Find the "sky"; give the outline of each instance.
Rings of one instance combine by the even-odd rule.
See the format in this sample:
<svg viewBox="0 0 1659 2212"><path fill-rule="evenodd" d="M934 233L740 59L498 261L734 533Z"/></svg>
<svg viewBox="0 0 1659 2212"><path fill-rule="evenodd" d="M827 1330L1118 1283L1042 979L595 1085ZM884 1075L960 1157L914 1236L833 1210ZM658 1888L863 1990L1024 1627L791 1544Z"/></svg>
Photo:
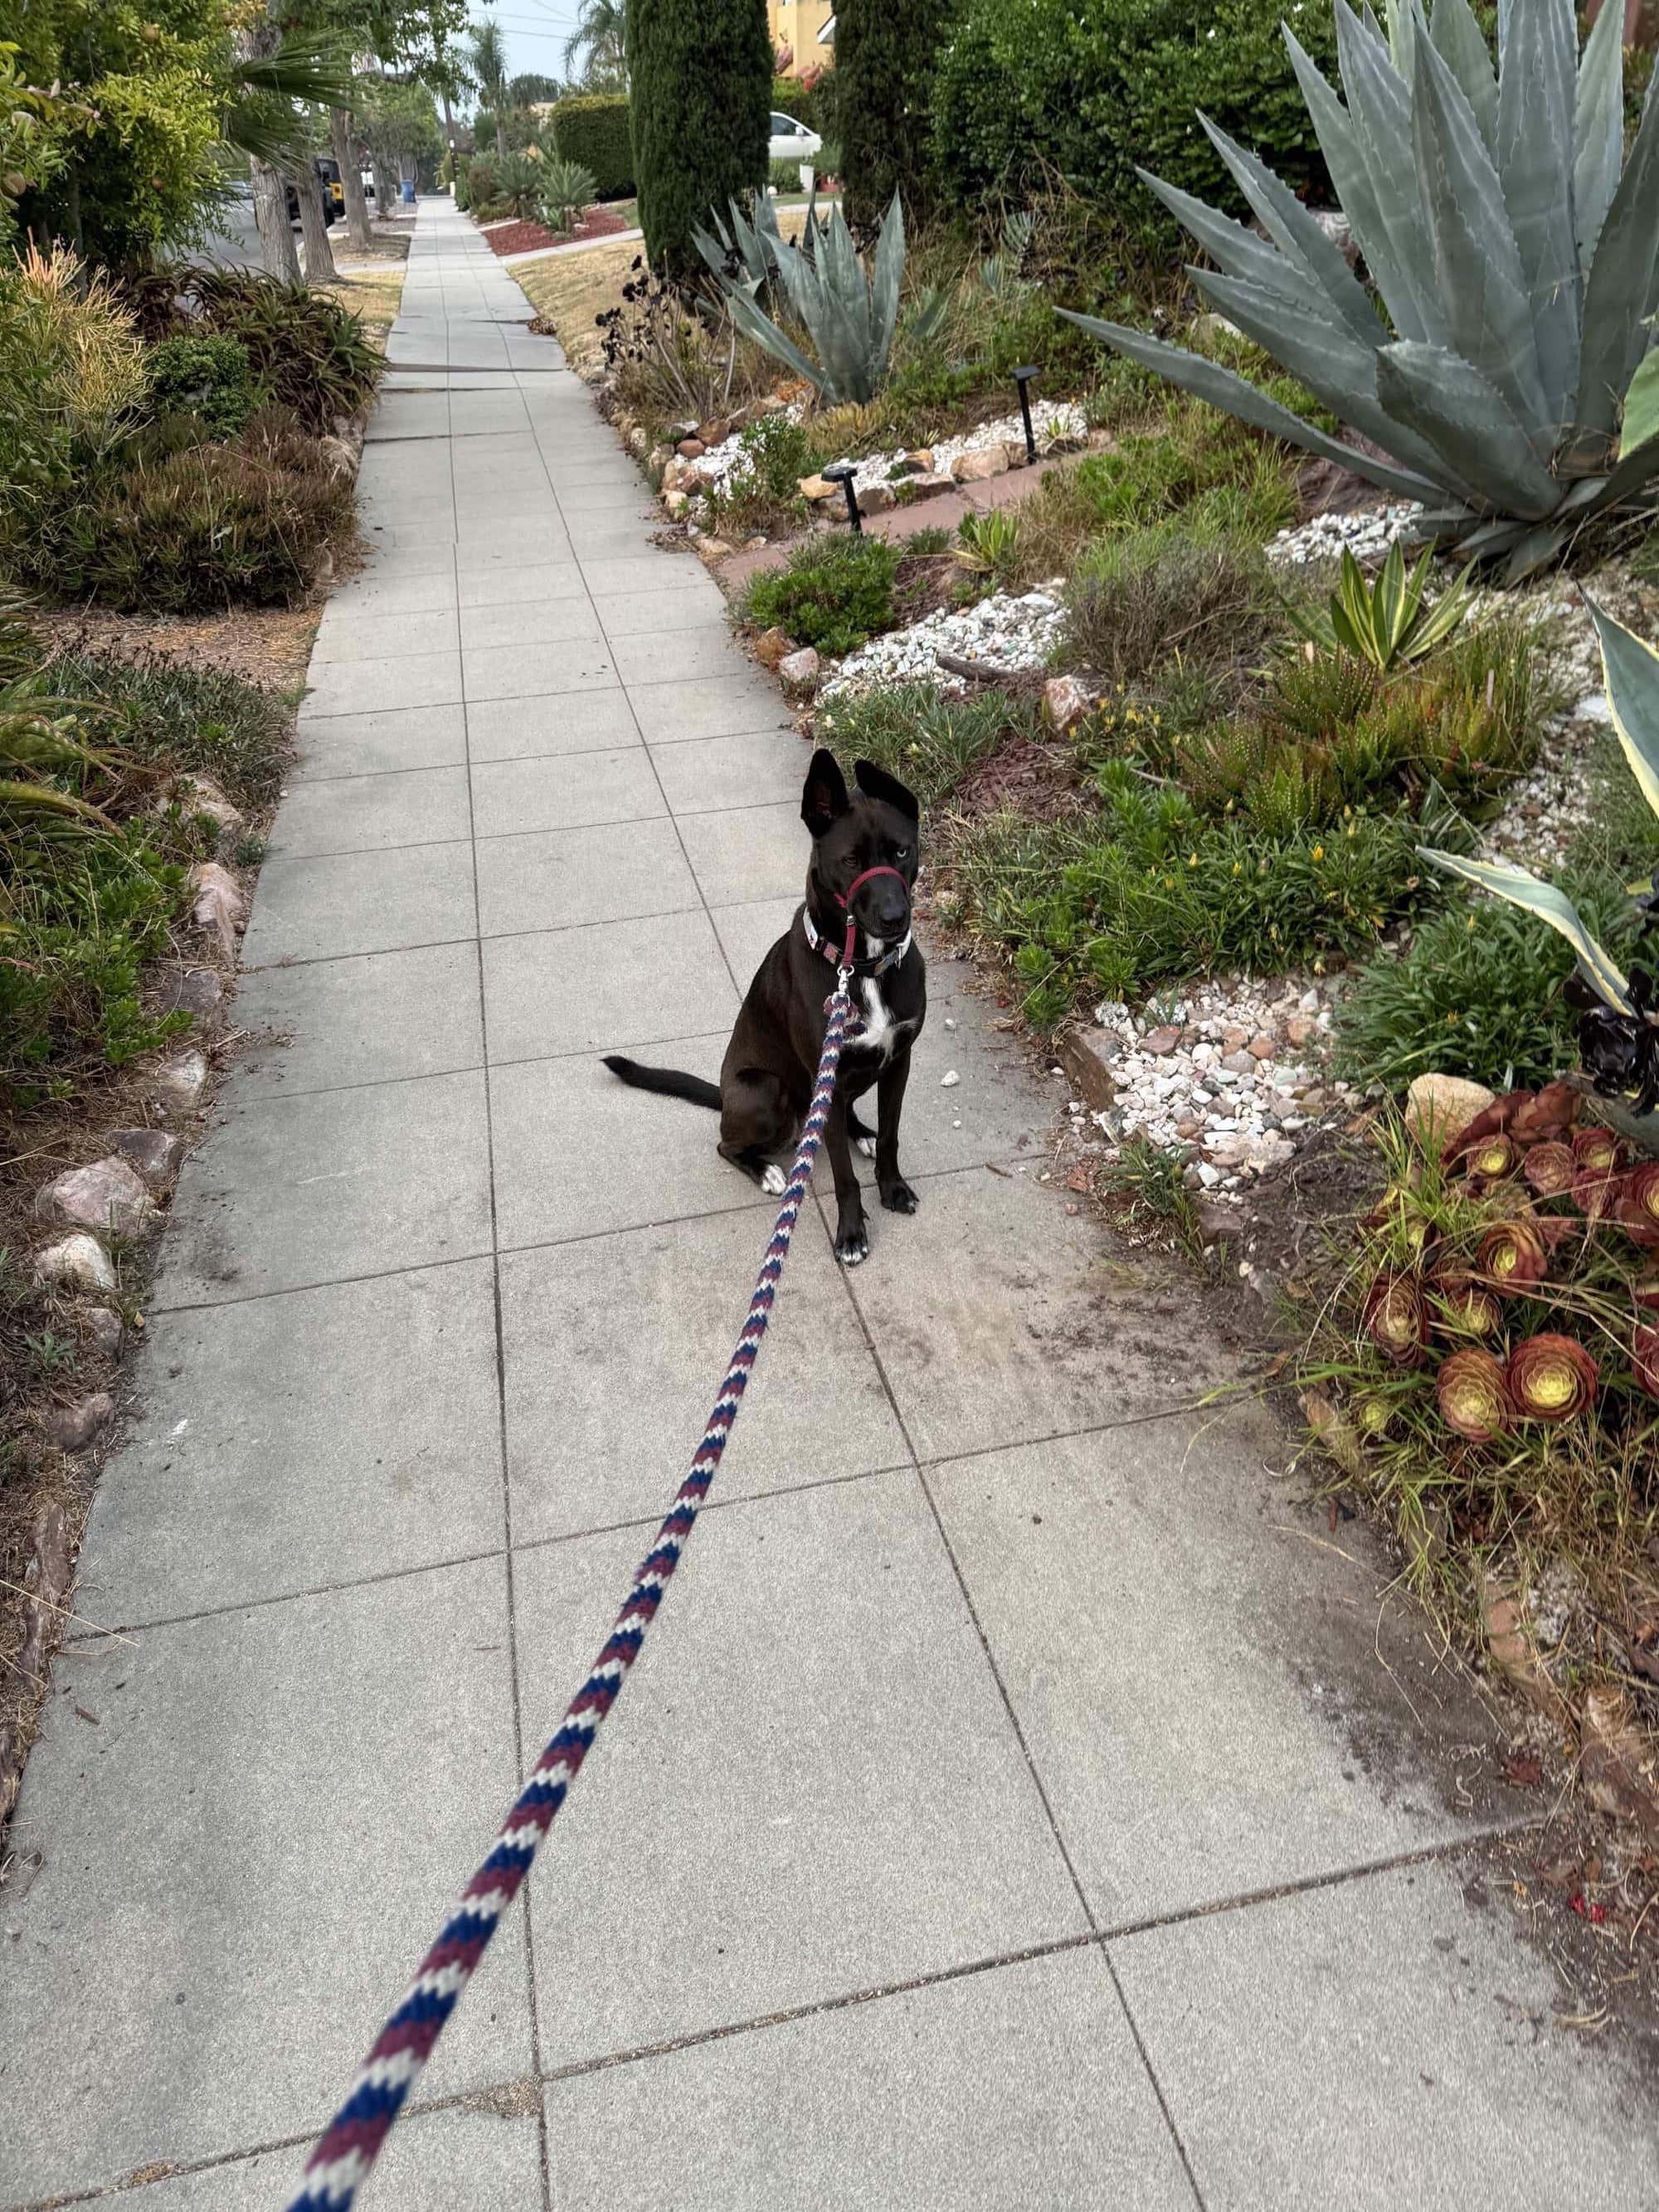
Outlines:
<svg viewBox="0 0 1659 2212"><path fill-rule="evenodd" d="M564 76L563 48L575 25L578 11L577 0L498 0L489 7L476 0L470 13L474 22L494 19L501 28L507 49L510 76L532 72L559 77Z"/></svg>

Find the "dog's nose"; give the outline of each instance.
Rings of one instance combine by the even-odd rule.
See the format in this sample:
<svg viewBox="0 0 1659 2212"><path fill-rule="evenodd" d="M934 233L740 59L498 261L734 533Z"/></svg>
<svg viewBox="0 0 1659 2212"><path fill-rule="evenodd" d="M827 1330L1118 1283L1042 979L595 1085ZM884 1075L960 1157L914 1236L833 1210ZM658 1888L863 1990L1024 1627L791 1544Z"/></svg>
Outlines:
<svg viewBox="0 0 1659 2212"><path fill-rule="evenodd" d="M896 933L902 931L908 920L908 901L902 895L896 892L889 892L879 899L877 909L877 924L879 933Z"/></svg>

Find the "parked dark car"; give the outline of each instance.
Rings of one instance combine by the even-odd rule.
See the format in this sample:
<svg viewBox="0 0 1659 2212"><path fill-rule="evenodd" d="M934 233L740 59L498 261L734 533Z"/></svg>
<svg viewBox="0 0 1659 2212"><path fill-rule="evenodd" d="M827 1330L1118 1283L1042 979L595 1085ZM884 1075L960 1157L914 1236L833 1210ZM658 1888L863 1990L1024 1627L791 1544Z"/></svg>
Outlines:
<svg viewBox="0 0 1659 2212"><path fill-rule="evenodd" d="M331 157L317 157L313 164L320 184L325 225L331 226L343 215L343 188L337 163ZM284 188L288 216L291 224L297 225L300 220L298 196L293 184L285 182Z"/></svg>

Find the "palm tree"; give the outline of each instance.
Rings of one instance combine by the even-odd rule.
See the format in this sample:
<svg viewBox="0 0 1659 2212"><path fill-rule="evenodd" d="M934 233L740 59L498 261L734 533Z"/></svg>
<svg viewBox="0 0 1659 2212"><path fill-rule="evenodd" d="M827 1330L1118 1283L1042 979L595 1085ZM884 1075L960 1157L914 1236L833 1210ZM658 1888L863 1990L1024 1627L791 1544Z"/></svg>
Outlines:
<svg viewBox="0 0 1659 2212"><path fill-rule="evenodd" d="M498 158L505 160L507 151L503 115L509 100L506 51L501 27L494 20L488 20L473 28L470 46L470 66L483 103L490 110L494 119Z"/></svg>
<svg viewBox="0 0 1659 2212"><path fill-rule="evenodd" d="M573 70L578 56L586 54L585 75L589 78L601 76L617 80L624 92L628 89L625 48L626 0L581 0L575 29L563 50L566 70Z"/></svg>

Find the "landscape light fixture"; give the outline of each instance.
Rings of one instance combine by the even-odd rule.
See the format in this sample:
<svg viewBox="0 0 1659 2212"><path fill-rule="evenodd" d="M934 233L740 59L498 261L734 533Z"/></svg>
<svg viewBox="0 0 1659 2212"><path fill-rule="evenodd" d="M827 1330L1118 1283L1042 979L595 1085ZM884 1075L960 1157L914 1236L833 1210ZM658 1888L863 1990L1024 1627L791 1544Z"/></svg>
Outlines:
<svg viewBox="0 0 1659 2212"><path fill-rule="evenodd" d="M862 528L854 483L856 471L853 462L842 460L824 467L821 472L824 481L839 484L843 488L852 530L854 535L862 535Z"/></svg>
<svg viewBox="0 0 1659 2212"><path fill-rule="evenodd" d="M1028 462L1035 465L1037 456L1028 387L1030 381L1041 374L1040 368L1034 365L1026 365L1015 368L1013 374L1016 380L1024 428Z"/></svg>

